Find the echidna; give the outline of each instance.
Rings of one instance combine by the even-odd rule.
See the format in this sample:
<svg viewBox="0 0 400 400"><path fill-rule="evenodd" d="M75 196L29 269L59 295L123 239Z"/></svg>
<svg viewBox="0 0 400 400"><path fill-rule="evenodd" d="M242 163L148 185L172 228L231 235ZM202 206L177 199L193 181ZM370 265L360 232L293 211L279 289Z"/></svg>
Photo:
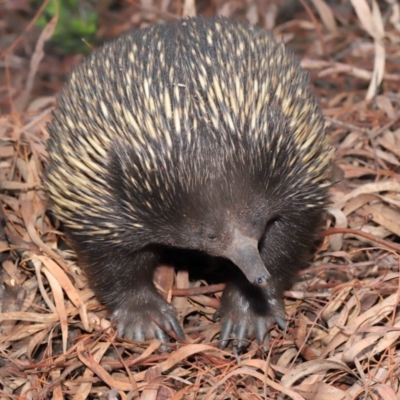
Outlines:
<svg viewBox="0 0 400 400"><path fill-rule="evenodd" d="M258 27L221 18L206 19L199 17L151 27L123 35L94 52L72 73L59 98L49 131L47 176L53 211L60 220L99 300L108 307L121 335L138 341L154 336L166 342L168 331L183 339L184 334L171 305L167 304L157 292L152 281L154 268L161 263L189 264L203 257L227 271L228 281L219 312L222 323L220 339L223 348L232 336L240 348L254 332L259 343L264 343L267 331L276 320L281 327L285 326L283 291L289 288L297 271L304 266L326 207L329 167L329 151L321 111L309 88L309 78L293 55L269 33Z"/></svg>

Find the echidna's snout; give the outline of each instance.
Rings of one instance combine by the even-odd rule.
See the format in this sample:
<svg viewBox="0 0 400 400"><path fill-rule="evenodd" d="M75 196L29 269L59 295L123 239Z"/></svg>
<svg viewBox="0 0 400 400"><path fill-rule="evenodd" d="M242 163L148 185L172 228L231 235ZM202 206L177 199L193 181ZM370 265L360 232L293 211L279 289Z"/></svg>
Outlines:
<svg viewBox="0 0 400 400"><path fill-rule="evenodd" d="M261 258L258 248L258 241L254 238L243 235L237 228L234 231L233 239L231 243L224 252L222 255L232 261L244 274L250 283L260 287L266 287L270 278L270 274Z"/></svg>

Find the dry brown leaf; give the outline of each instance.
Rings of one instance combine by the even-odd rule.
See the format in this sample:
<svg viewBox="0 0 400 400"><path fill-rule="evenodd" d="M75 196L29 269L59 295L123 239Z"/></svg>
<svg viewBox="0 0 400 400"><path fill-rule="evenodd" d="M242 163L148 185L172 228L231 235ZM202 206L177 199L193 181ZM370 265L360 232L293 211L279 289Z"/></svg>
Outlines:
<svg viewBox="0 0 400 400"><path fill-rule="evenodd" d="M39 324L31 325L24 325L20 324L17 329L16 329L8 335L2 336L0 336L0 344L3 344L10 341L18 341L22 339L24 339L33 335L40 331L47 330L49 326L48 324L38 323ZM57 319L58 321L58 316Z"/></svg>
<svg viewBox="0 0 400 400"><path fill-rule="evenodd" d="M279 393L283 394L294 400L304 400L304 398L296 393L296 392L280 385L267 378L262 374L251 369L246 367L239 367L227 374L215 384L213 385L211 389L207 394L207 396L211 396L217 391L220 386L232 377L237 375L241 377L249 375L255 378L274 389Z"/></svg>
<svg viewBox="0 0 400 400"><path fill-rule="evenodd" d="M344 350L342 354L342 361L348 363L352 363L355 359L362 360L369 356L372 347L374 343L378 341L378 339L382 336L383 332L380 334L370 334L364 338L360 338L359 335L355 335L351 338L350 338L345 346Z"/></svg>
<svg viewBox="0 0 400 400"><path fill-rule="evenodd" d="M381 22L378 17L379 24L377 20L373 10L371 10L369 5L366 0L350 0L363 27L367 31L371 37L380 39L384 31ZM373 7L377 6L376 5L376 1L372 0Z"/></svg>
<svg viewBox="0 0 400 400"><path fill-rule="evenodd" d="M29 359L32 359L34 351L36 351L39 345L43 343L51 329L49 324L49 328L46 330L40 331L34 335L32 337L29 341L27 348L27 355Z"/></svg>
<svg viewBox="0 0 400 400"><path fill-rule="evenodd" d="M182 322L184 316L188 313L188 308L190 305L186 298L182 296L175 296L172 301L174 308L181 311L178 312L178 319ZM189 276L188 271L178 271L176 275L176 287L180 289L187 289L190 287Z"/></svg>
<svg viewBox="0 0 400 400"><path fill-rule="evenodd" d="M396 29L400 32L400 5L398 1L399 0L386 0L387 3L391 5L390 6L392 12L390 16L390 21Z"/></svg>
<svg viewBox="0 0 400 400"><path fill-rule="evenodd" d="M375 154L378 158L379 156L380 161L384 161L395 166L399 166L400 164L400 162L396 156L395 156L391 153L383 151L378 148L377 150L376 148Z"/></svg>
<svg viewBox="0 0 400 400"><path fill-rule="evenodd" d="M174 285L174 278L175 272L173 268L169 266L161 265L156 268L154 273L153 280L155 285L157 289L165 300L170 303L171 301L171 295L172 289Z"/></svg>
<svg viewBox="0 0 400 400"><path fill-rule="evenodd" d="M351 286L346 286L336 294L334 299L332 300L325 306L321 316L324 320L329 321L340 308L342 307L352 288ZM344 312L347 316L348 312L349 311L345 308L341 309L342 314Z"/></svg>
<svg viewBox="0 0 400 400"><path fill-rule="evenodd" d="M366 97L367 101L371 99L377 94L378 88L382 81L385 68L385 50L383 42L384 38L384 27L381 13L376 1L377 0L372 0L372 11L370 8L366 0L350 0L364 29L374 38L375 48L374 68L372 77Z"/></svg>
<svg viewBox="0 0 400 400"><path fill-rule="evenodd" d="M55 400L64 400L63 391L61 386L61 382L53 387L52 393L53 395L52 399ZM57 369L52 371L51 370L50 376L52 381L55 381L59 379L61 374L60 372L61 371Z"/></svg>
<svg viewBox="0 0 400 400"><path fill-rule="evenodd" d="M386 131L378 140L378 144L379 144L385 148L386 150L390 151L394 154L399 158L400 158L400 129L395 132L390 131Z"/></svg>
<svg viewBox="0 0 400 400"><path fill-rule="evenodd" d="M304 316L301 316L298 321L296 327L294 331L294 340L296 345L299 350L299 352L304 358L304 359L308 361L317 359L320 355L321 350L316 348L312 344L308 345L308 338L310 335L310 326L315 325Z"/></svg>
<svg viewBox="0 0 400 400"><path fill-rule="evenodd" d="M35 312L9 312L7 313L0 313L0 322L10 320L18 320L26 322L34 322L39 323L50 324L58 321L58 316L56 313L52 314L42 314Z"/></svg>
<svg viewBox="0 0 400 400"><path fill-rule="evenodd" d="M336 32L337 30L337 26L335 18L333 13L331 9L326 3L325 1L321 0L312 0L312 2L317 10L322 21L326 28L331 32Z"/></svg>
<svg viewBox="0 0 400 400"><path fill-rule="evenodd" d="M375 390L379 395L381 399L390 400L388 399L398 400L399 396L399 392L396 393L391 387L386 384L383 384L379 383L373 386Z"/></svg>
<svg viewBox="0 0 400 400"><path fill-rule="evenodd" d="M68 333L68 328L67 313L65 308L64 299L62 288L56 278L52 275L48 269L44 267L41 271L45 274L51 288L52 295L55 301L56 310L58 315L61 327L62 337L63 352L65 353L67 349Z"/></svg>
<svg viewBox="0 0 400 400"><path fill-rule="evenodd" d="M173 395L175 391L169 390L168 391L166 386L162 386L164 382L168 378L159 374L156 376L154 376L150 379L148 379L148 383L143 389L142 394L140 398L142 400L166 400L170 399ZM155 374L157 367L153 367L146 372L149 375Z"/></svg>
<svg viewBox="0 0 400 400"><path fill-rule="evenodd" d="M348 224L346 216L340 209L332 207L327 208L327 212L333 216L335 220L335 227L338 228L344 228L348 226ZM343 234L337 234L329 236L329 240L330 246L332 251L338 251L342 249L343 245Z"/></svg>
<svg viewBox="0 0 400 400"><path fill-rule="evenodd" d="M195 17L196 15L196 8L195 1L193 0L184 0L183 5L183 10L182 15L185 17Z"/></svg>
<svg viewBox="0 0 400 400"><path fill-rule="evenodd" d="M396 112L390 98L386 95L380 95L376 96L376 103L379 108L386 113L387 117L391 119L395 119L396 117Z"/></svg>
<svg viewBox="0 0 400 400"><path fill-rule="evenodd" d="M125 391L129 391L133 389L132 385L127 378L123 380L121 379L114 379L99 363L94 357L93 355L88 354L86 355L84 354L85 350L81 341L78 345L77 352L78 357L82 363L101 379L110 387L118 390Z"/></svg>
<svg viewBox="0 0 400 400"><path fill-rule="evenodd" d="M354 313L354 317L350 317L346 327L341 326L343 333L339 333L327 346L321 355L322 358L331 351L349 340L349 336L354 333L357 334L357 330L365 326L372 326L377 323L381 322L382 319L386 318L388 314L392 313L396 306L397 298L397 294L392 294L360 315L358 311ZM348 303L347 306L351 310L357 303L355 296L351 299L354 305Z"/></svg>
<svg viewBox="0 0 400 400"><path fill-rule="evenodd" d="M365 205L357 211L360 214L365 217L369 217L375 222L389 230L391 232L400 237L400 210L396 211L382 204L375 204L373 205Z"/></svg>
<svg viewBox="0 0 400 400"><path fill-rule="evenodd" d="M320 60L313 60L305 58L301 62L302 67L305 69L324 69L317 74L320 78L329 76L334 74L345 73L360 79L370 81L373 76L373 72L367 70L353 65L337 62L331 62ZM398 82L400 81L400 76L397 74L388 73L384 73L384 79L386 80ZM338 110L335 110L335 114L338 114ZM331 113L327 112L325 113L328 115Z"/></svg>
<svg viewBox="0 0 400 400"><path fill-rule="evenodd" d="M377 343L371 351L370 355L368 356L372 357L376 354L378 354L390 348L392 344L393 344L399 340L400 334L400 323L398 320L394 325L394 327L398 329L396 330L385 333L384 336L379 339Z"/></svg>
<svg viewBox="0 0 400 400"><path fill-rule="evenodd" d="M73 400L85 400L89 397L90 391L92 387L92 379L94 375L94 371L88 368L86 368L83 374L83 381L74 395ZM93 361L99 363L106 352L110 348L110 343L98 343L95 348L95 350L93 353Z"/></svg>
<svg viewBox="0 0 400 400"><path fill-rule="evenodd" d="M310 400L352 400L354 397L344 391L327 384L324 382L316 382L308 385L304 383L298 386L294 387L294 391L295 390L305 398L303 399Z"/></svg>
<svg viewBox="0 0 400 400"><path fill-rule="evenodd" d="M303 378L309 375L316 374L325 374L328 370L332 370L343 371L349 374L349 375L353 375L353 372L345 364L335 360L328 360L318 360L308 361L296 366L290 371L282 378L282 384L286 387L292 387L294 383L298 380Z"/></svg>
<svg viewBox="0 0 400 400"><path fill-rule="evenodd" d="M371 194L378 193L384 191L393 191L400 194L400 182L388 180L388 181L377 182L371 183L367 183L358 187L349 193L345 195L334 204L336 208L342 209L347 202L352 199L358 196L365 194Z"/></svg>
<svg viewBox="0 0 400 400"><path fill-rule="evenodd" d="M52 37L58 21L58 14L56 14L49 22L46 26L41 33L36 45L36 47L30 63L30 69L29 74L27 80L25 92L24 92L22 97L17 101L14 104L17 110L23 110L26 106L33 87L34 80L40 63L44 55L44 46L47 41Z"/></svg>
<svg viewBox="0 0 400 400"><path fill-rule="evenodd" d="M369 203L379 200L379 196L377 196L373 194L364 194L356 197L348 201L346 205L343 210L344 214L347 216L356 211L366 204Z"/></svg>
<svg viewBox="0 0 400 400"><path fill-rule="evenodd" d="M45 256L37 256L37 259L40 260L57 280L66 293L68 297L71 301L77 308L81 317L82 322L85 330L89 331L89 327L87 313L85 304L82 300L78 291L73 285L63 270L52 260Z"/></svg>
<svg viewBox="0 0 400 400"><path fill-rule="evenodd" d="M298 353L297 349L292 347L288 349L281 355L276 363L276 366L281 368L283 369L287 369L294 359Z"/></svg>

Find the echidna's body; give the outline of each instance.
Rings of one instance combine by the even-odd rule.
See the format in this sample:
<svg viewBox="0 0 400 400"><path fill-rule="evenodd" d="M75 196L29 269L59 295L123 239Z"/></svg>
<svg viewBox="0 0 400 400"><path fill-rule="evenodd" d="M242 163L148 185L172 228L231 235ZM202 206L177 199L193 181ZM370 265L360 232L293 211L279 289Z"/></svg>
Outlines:
<svg viewBox="0 0 400 400"><path fill-rule="evenodd" d="M304 258L310 248L326 202L326 182L329 160L322 115L308 88L308 78L292 55L268 33L259 28L223 19L194 18L130 33L102 47L73 72L60 98L50 127L48 179L54 212L64 224L68 235L99 299L108 306L119 326L119 333L138 340L153 335L166 339L160 327L172 328L178 336L184 336L172 309L157 293L152 283L153 270L158 263L187 258L179 256L180 249L198 250L216 258L221 268L231 269L232 279L223 297L221 310L223 346L232 333L245 339L248 327L254 326L257 339L262 342L266 331L274 320L284 325L282 291L289 287L293 276L304 264Z"/></svg>

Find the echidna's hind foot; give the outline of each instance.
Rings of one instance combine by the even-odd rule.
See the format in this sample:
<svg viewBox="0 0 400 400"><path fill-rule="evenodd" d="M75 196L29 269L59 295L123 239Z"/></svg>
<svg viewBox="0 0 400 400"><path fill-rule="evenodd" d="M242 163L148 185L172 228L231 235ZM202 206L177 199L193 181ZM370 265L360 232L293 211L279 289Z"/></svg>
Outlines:
<svg viewBox="0 0 400 400"><path fill-rule="evenodd" d="M223 294L220 307L216 314L221 320L221 327L219 348L225 348L232 339L234 347L241 349L246 348L249 343L249 339L254 335L259 345L267 344L269 338L267 333L271 326L277 322L280 327L284 329L286 325L284 310L283 298L272 298L268 294L268 288L258 288L242 280L242 281L231 282L226 288Z"/></svg>
<svg viewBox="0 0 400 400"><path fill-rule="evenodd" d="M112 320L116 322L119 336L135 341L142 341L155 337L163 343L170 341L170 336L184 340L185 335L179 322L172 306L159 296L154 289L148 287L142 290L136 291L127 295L126 300L112 309Z"/></svg>

